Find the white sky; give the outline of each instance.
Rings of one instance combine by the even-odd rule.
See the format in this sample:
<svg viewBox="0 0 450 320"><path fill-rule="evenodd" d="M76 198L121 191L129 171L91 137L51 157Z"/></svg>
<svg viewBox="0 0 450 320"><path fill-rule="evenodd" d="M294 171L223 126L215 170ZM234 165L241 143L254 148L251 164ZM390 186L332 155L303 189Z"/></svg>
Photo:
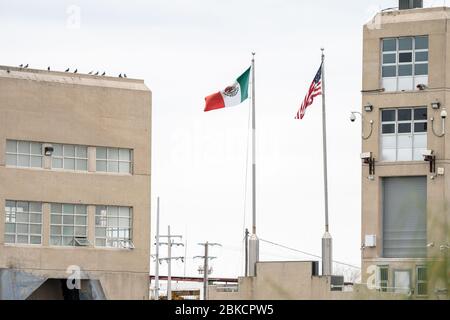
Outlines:
<svg viewBox="0 0 450 320"><path fill-rule="evenodd" d="M348 121L350 111L359 110L361 102L362 27L379 9L397 6L397 0L366 1L230 0L146 0L48 1L0 0L0 64L11 65L29 63L32 68L63 70L68 67L87 73L92 70L115 75L125 72L130 77L144 79L153 93L153 135L152 200L161 195L161 228L164 232L171 223L173 232L185 235L188 241L187 257L203 254L196 244L207 240L222 243L224 248L211 250L219 259L214 262L214 276L229 277L241 275L243 267L244 208L247 207L246 226L250 228L250 182L247 205L244 205L244 195L249 106L248 102L234 109L203 114L204 97L227 86L250 65L252 51L257 51L257 145L258 233L261 238L320 255L324 227L321 120L320 97L308 111L306 119L300 122L294 120L297 109L320 64L320 47L326 47L327 63L327 87L330 213L331 232L334 238L334 259L360 265L360 175L360 123L352 124ZM308 257L261 243L261 260L309 260ZM71 28L71 4L80 9L80 28ZM187 275L196 276L200 261L187 258ZM174 263L174 275L184 275L184 264ZM426 6L442 6L445 1L425 1ZM175 255L184 255L184 249L175 249ZM156 212L156 201L153 202L153 219Z"/></svg>

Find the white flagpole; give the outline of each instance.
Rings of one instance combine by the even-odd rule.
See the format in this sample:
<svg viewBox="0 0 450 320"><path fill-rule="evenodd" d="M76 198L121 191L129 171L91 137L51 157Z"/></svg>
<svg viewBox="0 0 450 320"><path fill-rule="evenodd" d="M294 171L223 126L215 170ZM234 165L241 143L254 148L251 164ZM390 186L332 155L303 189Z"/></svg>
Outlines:
<svg viewBox="0 0 450 320"><path fill-rule="evenodd" d="M248 274L251 278L256 276L256 265L259 261L259 240L256 234L256 223L257 219L256 210L256 102L255 95L256 97L255 76L255 53L252 53L253 58L252 59L252 234L249 240L249 254L248 265L249 267Z"/></svg>
<svg viewBox="0 0 450 320"><path fill-rule="evenodd" d="M326 116L325 73L325 61L324 48L322 48L322 57L321 55L322 61L322 109L323 145L324 188L325 212L325 233L322 239L322 273L324 276L328 276L332 275L332 238L329 232L329 208L328 193L328 189L327 148L327 137Z"/></svg>

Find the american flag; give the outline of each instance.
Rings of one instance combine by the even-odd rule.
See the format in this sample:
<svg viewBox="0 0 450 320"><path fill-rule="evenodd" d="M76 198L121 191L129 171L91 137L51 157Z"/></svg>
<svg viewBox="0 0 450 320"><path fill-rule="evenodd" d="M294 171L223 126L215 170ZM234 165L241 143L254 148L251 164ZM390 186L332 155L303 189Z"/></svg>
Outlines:
<svg viewBox="0 0 450 320"><path fill-rule="evenodd" d="M296 119L299 120L303 119L305 115L306 111L307 108L313 104L314 100L314 98L322 94L322 66L324 65L321 65L312 83L311 84L307 94L306 95L302 103L301 107L296 116Z"/></svg>

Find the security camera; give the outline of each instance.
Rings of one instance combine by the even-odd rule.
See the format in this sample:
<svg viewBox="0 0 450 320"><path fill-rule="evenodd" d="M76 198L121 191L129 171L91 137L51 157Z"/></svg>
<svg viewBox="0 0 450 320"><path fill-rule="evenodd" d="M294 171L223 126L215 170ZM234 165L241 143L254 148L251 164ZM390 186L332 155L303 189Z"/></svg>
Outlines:
<svg viewBox="0 0 450 320"><path fill-rule="evenodd" d="M350 117L350 121L353 122L357 121L356 120L356 116L353 112Z"/></svg>
<svg viewBox="0 0 450 320"><path fill-rule="evenodd" d="M426 162L432 161L434 157L435 157L434 152L433 150L427 150L423 153L424 161L428 161Z"/></svg>
<svg viewBox="0 0 450 320"><path fill-rule="evenodd" d="M370 152L365 152L367 153L362 153L361 156L361 160L365 161L363 162L367 164L368 164L372 158L372 153Z"/></svg>
<svg viewBox="0 0 450 320"><path fill-rule="evenodd" d="M446 119L448 116L447 110L445 109L443 109L441 113L441 117L442 119Z"/></svg>

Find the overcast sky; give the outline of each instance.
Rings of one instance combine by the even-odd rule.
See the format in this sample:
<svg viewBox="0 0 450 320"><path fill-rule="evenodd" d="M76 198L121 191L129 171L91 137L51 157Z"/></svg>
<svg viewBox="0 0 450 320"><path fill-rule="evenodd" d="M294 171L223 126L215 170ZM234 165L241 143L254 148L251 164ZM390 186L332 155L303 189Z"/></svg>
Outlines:
<svg viewBox="0 0 450 320"><path fill-rule="evenodd" d="M360 264L361 185L360 136L360 122L353 124L349 122L349 111L360 110L361 98L362 25L381 9L396 6L397 0L369 1L227 0L158 0L44 1L0 0L0 64L11 65L29 63L32 68L45 68L49 65L57 71L70 67L86 73L93 70L115 75L125 72L130 77L144 79L153 94L153 142L152 201L161 196L161 228L164 232L171 223L173 232L184 235L188 242L187 257L202 254L198 242L211 241L223 244L223 249L211 249L218 258L214 263L214 276L233 277L243 273L243 231L251 222L250 196L252 192L248 183L248 203L244 204L249 115L249 101L233 109L204 114L204 97L218 91L234 81L250 64L252 50L257 53L257 145L258 233L261 238L320 255L324 223L321 118L320 97L308 111L304 121L295 121L294 116L320 64L320 47L326 47L330 213L330 225L334 243L334 259L356 265ZM261 243L261 260L309 260L309 257ZM201 261L188 258L186 268L187 275L196 276ZM176 262L173 273L184 275L184 265ZM446 1L425 1L425 6L442 5ZM175 255L184 255L184 249L177 249ZM156 212L156 201L153 201L153 218Z"/></svg>

